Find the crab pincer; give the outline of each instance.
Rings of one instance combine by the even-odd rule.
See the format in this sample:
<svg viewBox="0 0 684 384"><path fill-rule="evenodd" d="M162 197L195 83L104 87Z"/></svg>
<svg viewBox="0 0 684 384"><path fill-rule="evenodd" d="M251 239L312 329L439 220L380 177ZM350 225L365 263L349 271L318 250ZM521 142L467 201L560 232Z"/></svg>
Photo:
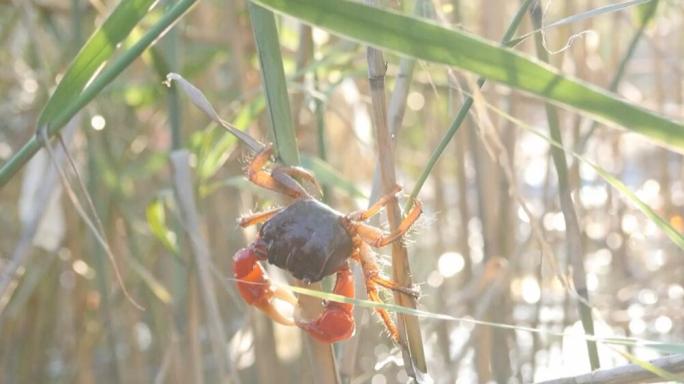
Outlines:
<svg viewBox="0 0 684 384"><path fill-rule="evenodd" d="M353 305L348 303L343 303L330 301L327 302L323 311L317 319L313 320L306 320L302 318L298 306L295 312L295 321L296 325L318 340L325 343L332 343L350 338L353 334L355 330L355 322L353 316ZM347 267L338 272L335 286L333 293L344 296L349 298L353 298L355 293L354 283L350 269Z"/></svg>
<svg viewBox="0 0 684 384"><path fill-rule="evenodd" d="M293 293L286 289L272 286L269 279L259 261L258 253L254 251L253 246L239 250L233 258L233 265L234 277L238 279L237 284L238 291L245 302L257 308L279 323L286 325L294 325L294 321L288 316L284 314L275 306L274 299L279 299L285 301L293 306L297 306L297 300Z"/></svg>

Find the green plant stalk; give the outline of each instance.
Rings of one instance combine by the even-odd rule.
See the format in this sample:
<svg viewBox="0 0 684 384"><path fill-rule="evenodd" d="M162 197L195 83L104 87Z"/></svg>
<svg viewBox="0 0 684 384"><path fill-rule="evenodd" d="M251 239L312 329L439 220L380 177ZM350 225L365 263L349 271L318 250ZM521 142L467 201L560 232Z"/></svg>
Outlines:
<svg viewBox="0 0 684 384"><path fill-rule="evenodd" d="M92 261L96 276L96 285L103 301L100 307L107 347L111 355L110 366L110 371L114 383L122 383L122 378L121 367L117 352L118 337L115 330L112 309L112 298L109 291L109 282L106 264L106 256L102 247L96 242L91 243ZM90 137L88 148L88 192L95 196L100 195L95 193L103 184L100 179L103 173L98 164L96 157L95 143L92 137ZM108 222L108 218L110 214L110 202L97 199L97 211L100 212L104 222Z"/></svg>
<svg viewBox="0 0 684 384"><path fill-rule="evenodd" d="M175 5L132 46L113 61L110 65L103 69L101 73L79 96L51 121L47 122L48 133L51 137L60 132L69 120L95 97L156 40L167 32L179 18L183 16L198 0L181 0ZM42 144L34 135L17 153L0 168L0 188L4 187L12 177L40 148Z"/></svg>
<svg viewBox="0 0 684 384"><path fill-rule="evenodd" d="M435 165L451 140L461 126L473 104L473 97L467 96L464 101L454 120L442 139L432 153L425 168L419 177L409 197L405 210L409 210L413 202L420 192ZM504 34L501 40L501 44L505 46L514 35L527 11L534 0L525 0L515 14ZM485 77L481 77L477 81L478 88L482 88L486 81Z"/></svg>
<svg viewBox="0 0 684 384"><path fill-rule="evenodd" d="M287 84L284 71L275 19L272 12L250 2L248 6L254 37L257 49L263 82L263 86L267 101L267 108L275 146L279 159L287 165L299 165L300 161L293 122L287 90Z"/></svg>
<svg viewBox="0 0 684 384"><path fill-rule="evenodd" d="M567 162L564 151L556 147L552 147L551 152L557 175L560 204L566 227L566 237L567 255L573 267L573 281L579 295L588 303L589 299L584 266L584 251L582 245L582 237L577 215L571 195L571 190ZM563 144L557 109L549 103L545 103L546 116L551 138L562 146ZM578 311L585 332L594 335L594 324L590 307L584 302L578 302ZM600 362L596 342L587 340L587 351L592 370L600 369ZM537 0L530 10L530 15L534 29L540 29L542 22L542 10L540 4ZM542 62L549 63L549 57L543 45L542 37L536 33L534 37L537 56Z"/></svg>
<svg viewBox="0 0 684 384"><path fill-rule="evenodd" d="M285 77L280 48L280 44L274 16L272 12L251 2L248 6L252 28L260 63L267 108L271 125L270 129L280 161L288 165L300 165L300 159L287 89L287 82ZM305 342L311 358L311 366L316 382L328 384L336 384L341 382L332 346L320 343L307 335ZM306 297L300 297L299 304L305 317L317 314L320 310L320 301ZM310 285L315 289L320 289L320 283Z"/></svg>

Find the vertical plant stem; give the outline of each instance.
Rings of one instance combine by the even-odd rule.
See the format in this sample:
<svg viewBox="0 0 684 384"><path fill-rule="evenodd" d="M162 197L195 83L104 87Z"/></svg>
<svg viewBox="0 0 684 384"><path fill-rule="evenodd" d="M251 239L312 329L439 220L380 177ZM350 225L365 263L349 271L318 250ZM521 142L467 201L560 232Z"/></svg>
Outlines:
<svg viewBox="0 0 684 384"><path fill-rule="evenodd" d="M580 296L588 302L589 298L584 267L584 254L581 231L571 194L571 187L569 183L567 162L563 150L553 146L551 150L554 164L558 178L558 186L561 210L562 210L566 227L566 234L567 256L573 269L572 277L575 288ZM549 103L545 103L545 107L550 134L553 140L562 145L562 138L559 127L559 119L557 109ZM590 307L584 302L578 302L579 315L585 332L590 335L594 335L594 324ZM600 368L600 362L597 347L595 342L587 340L588 357L593 371ZM533 26L536 30L541 27L542 11L540 3L536 2L530 10ZM548 54L544 48L540 34L535 34L536 49L538 58L545 62L549 61Z"/></svg>
<svg viewBox="0 0 684 384"><path fill-rule="evenodd" d="M218 382L240 382L237 374L228 357L227 348L227 340L223 326L223 322L221 318L213 278L211 274L212 263L209 249L201 233L200 220L196 205L192 181L193 177L189 161L190 153L186 150L178 150L171 153L171 162L173 169L173 183L181 218L190 243L190 247L195 258L197 274L201 296L204 303L209 331L209 337L215 365L218 372ZM227 376L229 371L232 376Z"/></svg>
<svg viewBox="0 0 684 384"><path fill-rule="evenodd" d="M274 16L272 12L250 2L248 8L259 59L270 124L270 128L279 160L288 165L299 165L300 160L288 95L277 30ZM306 343L311 359L311 367L317 383L339 383L340 379L334 356L332 345L320 343L307 335ZM321 312L321 301L310 297L299 296L299 303L304 317L312 317ZM308 287L314 289L322 289L319 282Z"/></svg>
<svg viewBox="0 0 684 384"><path fill-rule="evenodd" d="M473 103L472 97L468 96L464 101L454 120L437 147L433 151L429 160L423 172L418 179L410 195L406 209L410 208L410 204L412 204L413 199L417 197L429 175L432 168L441 156L446 147L460 127L465 119ZM526 12L533 0L525 0L515 14L501 40L501 45L506 45L515 33ZM476 84L481 88L486 81L485 78L479 78Z"/></svg>
<svg viewBox="0 0 684 384"><path fill-rule="evenodd" d="M188 311L187 332L189 348L188 355L189 359L190 371L186 375L187 378L192 378L192 382L198 384L205 384L204 380L202 358L202 350L200 342L200 331L199 300L197 278L196 274L188 274L188 280L186 284L188 286L187 305Z"/></svg>
<svg viewBox="0 0 684 384"><path fill-rule="evenodd" d="M106 268L106 256L103 248L96 242L91 243L92 260L96 275L96 284L102 300L102 304L100 309L104 324L108 352L110 353L110 372L112 376L112 380L116 383L122 383L122 376L117 347L119 340L113 324L112 303L112 299L109 290L109 285L108 276ZM96 147L98 141L91 136L88 141L88 193L92 196L99 196L103 195L101 190L103 184L100 178L103 173L97 164L96 155L101 148L101 146ZM103 223L107 223L110 212L106 199L98 199L96 203L96 211L101 213ZM105 228L100 227L102 237L107 233Z"/></svg>
<svg viewBox="0 0 684 384"><path fill-rule="evenodd" d="M372 105L372 114L376 135L380 172L384 193L389 193L396 185L394 150L390 131L388 123L385 90L385 78L386 66L382 52L370 46L367 50L368 72ZM398 315L398 327L400 340L403 345L402 352L407 373L418 380L427 373L427 367L418 317ZM402 286L409 287L413 285L406 247L400 239L392 243L392 267L394 280ZM401 219L401 212L396 198L387 207L387 215L391 231L397 230ZM400 305L416 309L416 300L410 296L395 292L395 301ZM365 2L373 6L377 3L372 0L368 0Z"/></svg>
<svg viewBox="0 0 684 384"><path fill-rule="evenodd" d="M248 58L246 57L244 32L240 24L240 15L243 6L242 1L230 0L224 2L226 9L225 21L226 33L229 40L231 57L230 62L232 71L233 87L240 95L244 95L247 91L247 83L244 76L248 73L249 67Z"/></svg>
<svg viewBox="0 0 684 384"><path fill-rule="evenodd" d="M395 81L395 86L390 97L388 109L388 123L393 146L403 120L406 105L406 101L413 75L413 71L415 66L415 59L406 57L401 59L399 65L400 69ZM343 365L343 373L347 375L352 375L358 354L357 352L359 347L360 337L355 337L346 344ZM373 177L372 187L368 206L372 205L378 198L381 194L383 187L381 179L381 164L377 163ZM414 13L422 13L421 10L428 7L427 1L423 0L418 0L415 5ZM357 318L360 314L358 310L354 312ZM363 276L359 274L354 278L359 278Z"/></svg>

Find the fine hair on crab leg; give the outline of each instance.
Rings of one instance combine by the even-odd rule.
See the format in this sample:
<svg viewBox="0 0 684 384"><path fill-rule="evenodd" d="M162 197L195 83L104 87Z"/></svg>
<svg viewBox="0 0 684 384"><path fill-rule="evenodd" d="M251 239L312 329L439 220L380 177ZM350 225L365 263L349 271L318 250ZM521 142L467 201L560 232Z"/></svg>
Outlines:
<svg viewBox="0 0 684 384"><path fill-rule="evenodd" d="M365 221L378 214L401 190L401 186L396 186L391 192L383 196L376 201L372 206L365 210L357 211L347 215L347 218L358 221Z"/></svg>
<svg viewBox="0 0 684 384"><path fill-rule="evenodd" d="M355 222L351 223L355 231L364 241L377 248L383 247L393 242L406 233L420 216L422 212L422 205L419 200L415 200L412 208L407 215L401 222L397 230L391 233L387 233L376 227L360 222Z"/></svg>
<svg viewBox="0 0 684 384"><path fill-rule="evenodd" d="M356 250L352 256L353 259L359 262L363 270L366 289L369 300L379 303L383 303L377 288L377 283L374 277L380 276L380 271L378 266L374 259L373 253L369 246L357 235L354 240L357 245ZM376 307L374 310L382 320L391 337L396 343L400 343L399 334L397 328L388 311L383 308Z"/></svg>

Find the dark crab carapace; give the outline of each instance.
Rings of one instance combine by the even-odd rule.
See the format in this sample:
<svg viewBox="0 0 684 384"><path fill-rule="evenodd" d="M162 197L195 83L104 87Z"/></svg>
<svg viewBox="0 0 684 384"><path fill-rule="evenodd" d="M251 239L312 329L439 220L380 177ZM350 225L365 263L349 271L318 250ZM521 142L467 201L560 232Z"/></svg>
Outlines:
<svg viewBox="0 0 684 384"><path fill-rule="evenodd" d="M299 199L263 224L259 232L259 238L256 242L256 250L263 249L268 262L290 272L295 278L308 282L316 282L329 275L333 274L346 265L353 248L352 238L342 224L344 216L326 205L314 199Z"/></svg>
<svg viewBox="0 0 684 384"><path fill-rule="evenodd" d="M336 274L334 293L348 297L354 297L354 286L348 260L352 259L360 263L364 272L365 285L370 300L380 301L377 285L415 296L414 290L399 286L394 282L382 276L370 246L382 247L396 240L408 230L421 213L420 201L415 201L412 209L394 233L387 233L363 222L378 213L394 197L398 189L379 199L370 209L345 215L314 199L297 180L302 180L318 185L314 177L302 168L274 165L270 173L263 169L270 157L273 148L269 145L254 158L246 170L250 181L262 187L283 193L295 199L288 207L275 209L242 217L239 222L242 227L263 223L257 239L249 246L236 252L233 266L239 292L247 303L258 308L280 323L299 326L321 341L330 343L350 338L354 331L354 322L351 304L328 302L320 316L314 320L301 319L295 310L294 320L280 312L274 303L277 298L296 306L298 301L289 290L271 285L259 261L266 261L290 272L295 278L308 282L316 282L329 275ZM388 313L383 308L376 308L393 339L398 342L398 332Z"/></svg>

